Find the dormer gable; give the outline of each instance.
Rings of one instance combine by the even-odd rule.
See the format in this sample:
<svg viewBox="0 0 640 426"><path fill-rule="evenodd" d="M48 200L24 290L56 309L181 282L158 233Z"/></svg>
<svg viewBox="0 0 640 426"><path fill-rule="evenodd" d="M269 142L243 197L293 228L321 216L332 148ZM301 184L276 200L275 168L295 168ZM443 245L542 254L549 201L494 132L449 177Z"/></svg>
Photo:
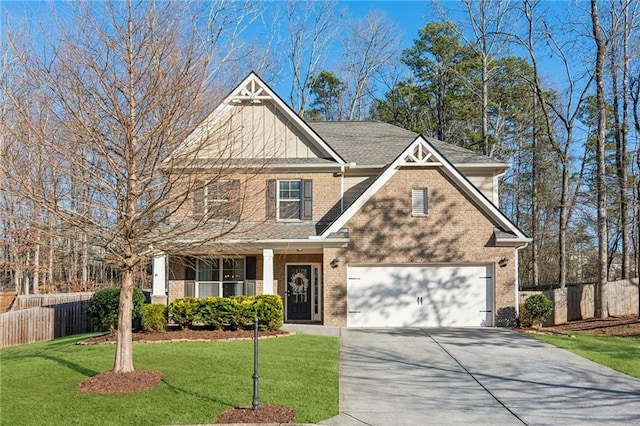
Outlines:
<svg viewBox="0 0 640 426"><path fill-rule="evenodd" d="M251 72L185 140L182 144L169 158L183 157L191 159L195 156L196 164L206 163L208 159L228 158L233 160L271 162L279 160L297 162L326 162L342 165L346 162L255 73Z"/></svg>
<svg viewBox="0 0 640 426"><path fill-rule="evenodd" d="M320 238L326 238L334 233L339 232L347 223L364 205L370 199L380 190L399 169L411 167L437 167L450 179L456 184L459 189L475 202L476 206L492 220L495 226L512 237L505 239L510 244L527 243L531 240L510 220L475 186L423 136L417 136L355 201L321 234Z"/></svg>

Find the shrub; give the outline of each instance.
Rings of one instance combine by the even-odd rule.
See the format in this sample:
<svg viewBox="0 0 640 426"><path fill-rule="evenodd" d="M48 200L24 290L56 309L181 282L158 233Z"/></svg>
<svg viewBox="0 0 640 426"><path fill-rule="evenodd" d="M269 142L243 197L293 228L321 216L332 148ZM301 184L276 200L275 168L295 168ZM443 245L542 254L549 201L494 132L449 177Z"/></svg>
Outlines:
<svg viewBox="0 0 640 426"><path fill-rule="evenodd" d="M542 294L537 294L527 298L524 304L524 315L531 323L533 325L539 328L549 317L553 309L553 304L551 300Z"/></svg>
<svg viewBox="0 0 640 426"><path fill-rule="evenodd" d="M239 328L252 329L255 317L258 316L260 330L278 330L283 324L283 307L281 298L276 295L264 295L260 296L213 297L204 299L196 299L191 297L174 300L169 307L169 312L175 322L183 326L191 327L196 322L217 329L224 328L235 329Z"/></svg>
<svg viewBox="0 0 640 426"><path fill-rule="evenodd" d="M92 323L95 326L101 331L108 331L112 333L117 329L118 319L118 310L120 294L120 287L113 287L96 291L88 303L87 312ZM142 306L144 305L145 301L144 293L139 288L134 288L133 295L133 306L132 319L135 321L140 319Z"/></svg>
<svg viewBox="0 0 640 426"><path fill-rule="evenodd" d="M171 319L176 323L183 327L190 327L194 322L198 322L200 318L198 316L200 305L199 300L193 297L186 297L184 298L176 299L169 305L168 312Z"/></svg>
<svg viewBox="0 0 640 426"><path fill-rule="evenodd" d="M263 330L276 330L282 327L283 323L283 308L282 299L276 295L261 295L255 297L255 313L259 319L259 327Z"/></svg>
<svg viewBox="0 0 640 426"><path fill-rule="evenodd" d="M166 332L167 314L167 308L165 305L155 304L147 304L142 307L141 316L142 330L156 332Z"/></svg>

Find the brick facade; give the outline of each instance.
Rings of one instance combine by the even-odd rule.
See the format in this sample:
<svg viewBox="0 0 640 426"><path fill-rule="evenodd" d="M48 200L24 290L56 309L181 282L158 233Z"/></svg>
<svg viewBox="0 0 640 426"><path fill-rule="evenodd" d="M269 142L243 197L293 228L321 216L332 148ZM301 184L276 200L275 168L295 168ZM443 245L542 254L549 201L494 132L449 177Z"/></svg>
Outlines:
<svg viewBox="0 0 640 426"><path fill-rule="evenodd" d="M457 264L485 264L494 266L494 301L496 316L496 325L508 325L513 320L515 313L515 291L514 248L493 246L494 225L478 208L472 201L456 188L455 184L435 168L406 168L398 171L347 223L350 241L347 249L325 249L324 264L325 324L346 325L346 264L400 264L407 263L430 264L438 263ZM426 187L428 194L428 215L419 217L411 217L411 188ZM327 264L334 258L340 259L338 267L332 268ZM506 267L498 267L497 262L504 257L508 262Z"/></svg>

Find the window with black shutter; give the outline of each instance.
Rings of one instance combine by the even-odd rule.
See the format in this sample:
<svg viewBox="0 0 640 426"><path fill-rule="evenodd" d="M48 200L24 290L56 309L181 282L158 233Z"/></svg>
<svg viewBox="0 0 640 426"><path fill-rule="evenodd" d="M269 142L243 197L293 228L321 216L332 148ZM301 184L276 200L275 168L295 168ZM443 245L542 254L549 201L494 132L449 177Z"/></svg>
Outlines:
<svg viewBox="0 0 640 426"><path fill-rule="evenodd" d="M194 213L197 218L207 218L223 220L239 220L239 216L241 211L240 200L240 180L221 180L219 181L212 181L206 184L198 185L199 189L194 195Z"/></svg>
<svg viewBox="0 0 640 426"><path fill-rule="evenodd" d="M269 180L267 183L267 218L271 219L275 218L279 220L312 220L313 204L313 189L312 180L302 179L284 179L280 180Z"/></svg>

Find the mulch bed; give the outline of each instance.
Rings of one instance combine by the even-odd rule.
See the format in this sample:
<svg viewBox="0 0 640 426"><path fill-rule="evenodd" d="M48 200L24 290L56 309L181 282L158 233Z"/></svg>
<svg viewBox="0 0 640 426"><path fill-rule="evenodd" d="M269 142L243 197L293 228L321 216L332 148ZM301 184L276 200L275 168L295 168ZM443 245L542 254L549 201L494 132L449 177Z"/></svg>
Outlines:
<svg viewBox="0 0 640 426"><path fill-rule="evenodd" d="M278 405L260 405L258 409L254 411L251 407L245 407L230 409L222 413L216 420L215 424L236 423L291 423L295 417L295 411L289 408Z"/></svg>
<svg viewBox="0 0 640 426"><path fill-rule="evenodd" d="M640 335L640 319L636 316L626 316L624 317L600 319L593 318L579 321L573 321L559 325L544 327L539 330L535 329L529 330L536 332L570 336L572 332L578 332L602 336L636 337Z"/></svg>
<svg viewBox="0 0 640 426"><path fill-rule="evenodd" d="M134 343L165 343L174 342L197 341L234 340L244 340L253 339L253 330L237 330L233 331L227 330L211 330L204 328L197 328L195 329L175 329L169 330L163 333L156 332L136 331L132 332L132 339ZM107 334L87 339L78 343L82 345L91 344L115 344L116 340L116 336ZM259 331L259 337L262 338L285 336L291 335L292 333L280 330L273 331Z"/></svg>
<svg viewBox="0 0 640 426"><path fill-rule="evenodd" d="M163 376L159 371L153 371L139 370L127 373L115 373L111 371L106 372L90 377L79 383L78 389L83 392L101 394L121 394L146 391L154 387L161 382Z"/></svg>

